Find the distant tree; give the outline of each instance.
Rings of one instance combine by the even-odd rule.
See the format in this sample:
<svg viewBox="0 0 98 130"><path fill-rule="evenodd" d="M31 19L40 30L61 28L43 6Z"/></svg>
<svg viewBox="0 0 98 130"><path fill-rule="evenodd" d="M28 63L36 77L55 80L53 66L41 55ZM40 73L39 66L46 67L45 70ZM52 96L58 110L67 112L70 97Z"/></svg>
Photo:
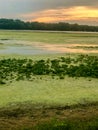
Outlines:
<svg viewBox="0 0 98 130"><path fill-rule="evenodd" d="M42 23L36 22L25 22L18 19L14 20L15 19L9 19L1 18L0 21L0 29L8 29L15 30L13 29L20 30L47 30L62 31L89 31L98 32L98 26L94 26L82 25L78 25L76 22L75 24L71 24L63 22L55 23L44 23L40 22Z"/></svg>

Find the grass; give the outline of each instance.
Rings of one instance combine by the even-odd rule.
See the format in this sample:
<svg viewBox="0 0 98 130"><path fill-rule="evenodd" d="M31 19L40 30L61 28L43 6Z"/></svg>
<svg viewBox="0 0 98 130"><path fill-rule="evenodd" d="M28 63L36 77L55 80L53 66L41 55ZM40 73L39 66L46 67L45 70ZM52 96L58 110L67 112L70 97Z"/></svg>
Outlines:
<svg viewBox="0 0 98 130"><path fill-rule="evenodd" d="M63 57L72 56L76 56L80 54L67 54L69 53L65 54L63 53L61 54L47 54L43 55L43 54L38 55L40 54L36 55L25 55L11 54L0 54L0 59L6 59L10 58L14 59L12 58L19 59L27 59L25 58L29 59L33 59L35 61L36 60L40 60L45 59L43 60L52 59Z"/></svg>
<svg viewBox="0 0 98 130"><path fill-rule="evenodd" d="M21 105L17 104L17 105L12 107L8 107L0 109L0 130L38 130L76 130L97 130L98 128L98 103L94 103L90 104L86 104L86 106L82 105L68 107L50 108L45 108L43 109L39 108L34 109L34 107L31 106L33 105L23 104Z"/></svg>
<svg viewBox="0 0 98 130"><path fill-rule="evenodd" d="M3 107L9 104L21 103L24 102L29 102L35 105L41 106L51 107L52 106L63 106L77 104L84 104L88 102L98 101L98 80L96 79L91 79L91 81L89 81L89 79L82 78L76 79L67 77L63 80L57 79L53 79L50 77L43 77L43 79L41 79L38 77L32 81L23 81L15 82L11 84L7 85L1 85L0 88L0 107Z"/></svg>
<svg viewBox="0 0 98 130"><path fill-rule="evenodd" d="M95 47L91 46L77 46L72 48L79 49L81 49L90 50L88 49L93 50L93 49L96 50L98 49L98 46L93 46Z"/></svg>
<svg viewBox="0 0 98 130"><path fill-rule="evenodd" d="M84 123L85 121L80 121L82 120L77 121L79 120L73 121L68 120L70 121L67 120L63 121L52 120L50 123L48 122L41 124L37 125L35 128L35 130L51 130L49 129L54 130L97 130L98 128L97 122L98 124L98 117L97 119L91 120L90 121L86 120L86 122L85 126ZM29 128L28 130L30 130Z"/></svg>
<svg viewBox="0 0 98 130"><path fill-rule="evenodd" d="M7 31L1 30L0 33L0 38L1 40L5 39L9 40L7 39L12 40L22 40L35 42L50 43L66 44L66 43L71 44L69 43L73 44L74 43L81 44L85 43L86 44L94 44L92 43L97 44L98 42L98 33L80 33L82 32L78 33L70 32L71 33L65 32L66 33L62 32L58 32L60 33L56 32L55 33L53 32L54 33L48 32L42 32L26 31Z"/></svg>

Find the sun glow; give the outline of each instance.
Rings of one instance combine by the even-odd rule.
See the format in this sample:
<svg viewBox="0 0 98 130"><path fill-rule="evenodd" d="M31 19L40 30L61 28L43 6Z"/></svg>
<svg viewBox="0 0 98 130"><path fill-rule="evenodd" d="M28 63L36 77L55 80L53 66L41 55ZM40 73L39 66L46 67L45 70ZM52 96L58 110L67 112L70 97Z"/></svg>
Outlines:
<svg viewBox="0 0 98 130"><path fill-rule="evenodd" d="M50 22L60 22L64 21L62 22L69 21L93 21L98 22L98 9L90 8L83 6L79 6L77 7L63 8L53 9L41 11L29 14L25 14L23 17L29 17L27 18L31 20L29 21L47 22L45 23Z"/></svg>

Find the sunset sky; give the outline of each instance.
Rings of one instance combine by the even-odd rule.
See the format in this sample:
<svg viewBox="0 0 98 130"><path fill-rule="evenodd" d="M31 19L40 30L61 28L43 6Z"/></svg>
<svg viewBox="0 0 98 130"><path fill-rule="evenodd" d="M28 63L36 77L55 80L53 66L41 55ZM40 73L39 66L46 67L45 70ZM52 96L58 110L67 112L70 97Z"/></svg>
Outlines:
<svg viewBox="0 0 98 130"><path fill-rule="evenodd" d="M26 21L31 21L46 22L50 23L51 22L67 22L72 23L85 24L94 25L98 25L98 0L0 0L0 18L7 18L20 19Z"/></svg>

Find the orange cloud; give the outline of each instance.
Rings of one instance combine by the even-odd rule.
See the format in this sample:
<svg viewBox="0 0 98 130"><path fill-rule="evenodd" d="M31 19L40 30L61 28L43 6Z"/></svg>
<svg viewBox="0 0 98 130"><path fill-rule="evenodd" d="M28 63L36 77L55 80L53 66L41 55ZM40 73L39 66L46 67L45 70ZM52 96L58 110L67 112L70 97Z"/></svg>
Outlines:
<svg viewBox="0 0 98 130"><path fill-rule="evenodd" d="M27 17L27 18L31 20L29 21L47 22L60 22L64 21L62 22L71 21L69 22L74 21L86 21L84 22L91 21L98 22L98 9L90 8L83 6L76 6L78 7L63 8L53 9L41 11L29 14L26 14L22 17Z"/></svg>

